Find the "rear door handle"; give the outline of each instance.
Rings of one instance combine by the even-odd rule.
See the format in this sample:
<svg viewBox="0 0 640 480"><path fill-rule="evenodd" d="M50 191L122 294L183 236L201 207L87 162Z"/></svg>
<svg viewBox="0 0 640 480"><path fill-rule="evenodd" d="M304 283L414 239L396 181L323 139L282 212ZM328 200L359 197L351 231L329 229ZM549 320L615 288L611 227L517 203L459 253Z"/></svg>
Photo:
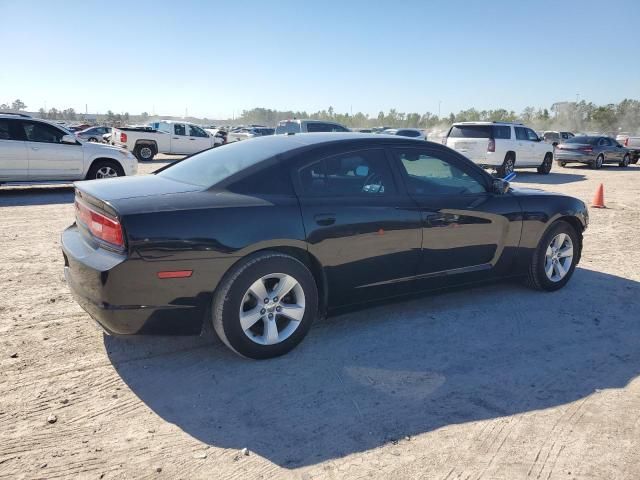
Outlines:
<svg viewBox="0 0 640 480"><path fill-rule="evenodd" d="M318 214L314 216L314 219L318 225L323 226L329 226L334 224L336 220L335 215L336 214L331 213L328 213L324 214Z"/></svg>
<svg viewBox="0 0 640 480"><path fill-rule="evenodd" d="M32 145L31 149L36 151L39 150L39 147L33 146Z"/></svg>
<svg viewBox="0 0 640 480"><path fill-rule="evenodd" d="M191 138L188 140L197 140L195 138Z"/></svg>
<svg viewBox="0 0 640 480"><path fill-rule="evenodd" d="M179 137L173 137L173 139L179 140Z"/></svg>

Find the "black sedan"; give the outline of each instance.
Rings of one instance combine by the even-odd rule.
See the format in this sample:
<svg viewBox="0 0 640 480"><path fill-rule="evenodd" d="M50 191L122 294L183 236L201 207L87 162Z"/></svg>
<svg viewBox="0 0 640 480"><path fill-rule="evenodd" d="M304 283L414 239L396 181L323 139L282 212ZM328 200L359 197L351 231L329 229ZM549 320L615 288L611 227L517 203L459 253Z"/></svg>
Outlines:
<svg viewBox="0 0 640 480"><path fill-rule="evenodd" d="M588 212L582 200L532 189L513 190L506 181L494 178L461 155L442 145L395 136L341 133L318 133L258 138L199 153L152 175L76 183L76 222L62 233L66 279L77 300L107 332L115 334L199 334L205 322L211 322L222 341L237 353L252 358L268 358L287 353L303 339L315 318L343 307L416 292L505 277L524 277L533 288L552 291L568 283L581 256L582 234L588 223Z"/></svg>
<svg viewBox="0 0 640 480"><path fill-rule="evenodd" d="M556 146L554 153L557 163L563 167L570 163L581 163L590 165L593 169L600 169L604 164L611 163L616 164L622 167L627 167L631 161L631 154L630 150L621 145L614 138L601 136L578 136L569 139Z"/></svg>

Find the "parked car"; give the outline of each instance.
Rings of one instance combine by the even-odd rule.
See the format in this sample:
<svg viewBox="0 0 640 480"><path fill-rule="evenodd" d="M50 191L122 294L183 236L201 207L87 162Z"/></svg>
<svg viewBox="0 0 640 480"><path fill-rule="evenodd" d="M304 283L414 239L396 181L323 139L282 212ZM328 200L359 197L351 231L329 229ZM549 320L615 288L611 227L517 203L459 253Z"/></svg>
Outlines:
<svg viewBox="0 0 640 480"><path fill-rule="evenodd" d="M628 149L631 156L631 163L637 164L640 157L640 136L634 136L630 134L624 134L616 137L616 141L621 144Z"/></svg>
<svg viewBox="0 0 640 480"><path fill-rule="evenodd" d="M404 294L496 278L523 276L534 289L553 291L568 283L581 256L582 234L588 223L588 210L581 200L533 189L513 190L505 180L493 177L461 155L441 145L407 138L355 133L264 136L202 152L151 175L98 182L76 182L76 222L62 234L66 281L78 302L111 334L197 333L210 321L221 340L235 352L250 358L268 358L287 353L301 341L316 318L338 308Z"/></svg>
<svg viewBox="0 0 640 480"><path fill-rule="evenodd" d="M0 183L15 182L38 182L69 181L131 175L136 174L138 163L134 156L125 150L100 144L81 141L67 131L55 124L42 120L20 115L0 114Z"/></svg>
<svg viewBox="0 0 640 480"><path fill-rule="evenodd" d="M210 127L204 129L209 135L213 136L214 142L214 147L218 147L227 143L228 135L227 131L221 128Z"/></svg>
<svg viewBox="0 0 640 480"><path fill-rule="evenodd" d="M111 144L129 149L140 161L149 161L159 153L188 155L212 148L220 141L197 125L186 122L164 121L154 122L143 128L122 127L113 129Z"/></svg>
<svg viewBox="0 0 640 480"><path fill-rule="evenodd" d="M543 142L533 130L519 123L493 122L462 122L453 124L442 143L461 153L483 168L494 168L500 177L504 177L512 173L515 168L527 168L536 167L539 174L547 174L551 171L553 160L553 146Z"/></svg>
<svg viewBox="0 0 640 480"><path fill-rule="evenodd" d="M111 127L103 126L95 126L97 127L92 127L79 131L75 133L76 137L82 140L93 142L101 142L105 134L111 133Z"/></svg>
<svg viewBox="0 0 640 480"><path fill-rule="evenodd" d="M630 150L622 146L613 138L601 136L585 136L570 138L556 147L555 154L556 161L563 167L570 163L581 163L590 165L592 169L600 169L604 164L613 163L617 164L621 167L627 167L631 161L631 154Z"/></svg>
<svg viewBox="0 0 640 480"><path fill-rule="evenodd" d="M227 142L233 142L261 136L273 135L275 130L273 128L263 127L242 127L244 128L235 129L230 132L227 137Z"/></svg>
<svg viewBox="0 0 640 480"><path fill-rule="evenodd" d="M542 135L543 140L548 143L550 143L554 146L576 136L571 132L553 131L545 131Z"/></svg>
<svg viewBox="0 0 640 480"><path fill-rule="evenodd" d="M388 129L381 132L382 134L395 135L413 138L420 140L427 140L427 136L425 132L421 130L412 128L404 128L400 129Z"/></svg>
<svg viewBox="0 0 640 480"><path fill-rule="evenodd" d="M349 129L340 124L333 122L314 120L299 120L295 119L293 120L286 120L280 121L276 127L275 132L276 135L283 134L307 133L320 132L349 132Z"/></svg>

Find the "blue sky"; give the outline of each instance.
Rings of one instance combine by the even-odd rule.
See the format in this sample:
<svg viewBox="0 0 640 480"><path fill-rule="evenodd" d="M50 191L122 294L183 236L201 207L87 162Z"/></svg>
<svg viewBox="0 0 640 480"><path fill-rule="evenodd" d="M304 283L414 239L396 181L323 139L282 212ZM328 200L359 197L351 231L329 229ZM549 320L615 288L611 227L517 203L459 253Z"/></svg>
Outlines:
<svg viewBox="0 0 640 480"><path fill-rule="evenodd" d="M640 1L618 1L410 1L373 1L325 0L317 2L275 0L209 1L141 1L131 2L0 0L0 44L4 46L0 64L0 104L20 97L32 111L42 106L79 110L126 112L183 115L187 108L190 115L224 118L253 107L315 111L333 106L337 112L360 111L373 115L393 107L404 112L437 113L440 101L442 114L472 107L483 109L503 107L519 111L527 105L549 106L556 101L582 99L600 104L640 97L640 69L637 28L640 23Z"/></svg>

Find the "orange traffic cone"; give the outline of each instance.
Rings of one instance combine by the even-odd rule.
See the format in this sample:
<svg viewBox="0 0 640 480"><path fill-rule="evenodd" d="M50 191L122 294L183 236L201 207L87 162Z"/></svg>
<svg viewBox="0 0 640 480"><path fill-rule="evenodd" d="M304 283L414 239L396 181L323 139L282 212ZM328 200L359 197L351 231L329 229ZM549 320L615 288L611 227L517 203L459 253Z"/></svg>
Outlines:
<svg viewBox="0 0 640 480"><path fill-rule="evenodd" d="M591 206L594 208L606 208L605 204L604 203L604 188L602 183L601 183L598 188L595 195Z"/></svg>

